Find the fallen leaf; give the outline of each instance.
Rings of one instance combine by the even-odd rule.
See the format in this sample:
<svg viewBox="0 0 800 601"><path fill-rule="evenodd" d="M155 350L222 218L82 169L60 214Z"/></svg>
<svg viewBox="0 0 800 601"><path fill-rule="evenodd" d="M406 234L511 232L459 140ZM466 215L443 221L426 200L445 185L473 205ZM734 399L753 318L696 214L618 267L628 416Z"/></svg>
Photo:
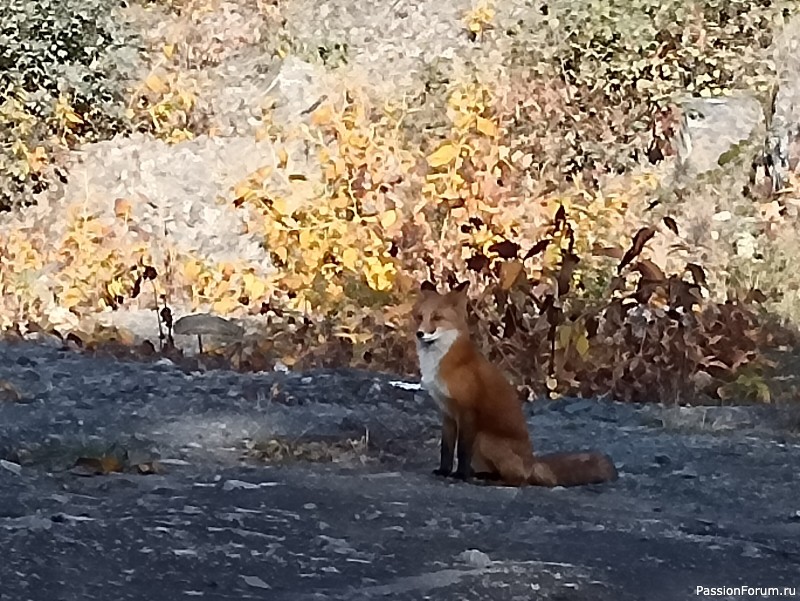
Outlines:
<svg viewBox="0 0 800 601"><path fill-rule="evenodd" d="M0 401L15 402L19 402L23 399L22 395L12 383L6 380L0 380Z"/></svg>
<svg viewBox="0 0 800 601"><path fill-rule="evenodd" d="M105 475L116 472L121 472L123 468L122 464L118 458L110 455L99 457L81 457L77 459L74 465L73 473L80 475Z"/></svg>

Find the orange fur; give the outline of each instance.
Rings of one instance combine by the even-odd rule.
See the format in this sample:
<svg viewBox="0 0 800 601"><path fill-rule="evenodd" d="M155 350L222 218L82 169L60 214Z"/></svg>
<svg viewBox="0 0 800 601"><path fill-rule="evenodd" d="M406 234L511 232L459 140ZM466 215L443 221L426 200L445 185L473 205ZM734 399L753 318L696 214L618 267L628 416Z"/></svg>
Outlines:
<svg viewBox="0 0 800 601"><path fill-rule="evenodd" d="M453 476L466 480L473 476L512 486L532 485L551 486L571 486L616 480L617 470L607 455L595 452L559 453L542 456L534 456L522 405L515 390L502 372L482 355L470 337L467 322L466 297L466 282L445 294L438 294L431 283L424 283L414 309L418 354L423 384L440 407L442 415L442 434L440 464L435 474ZM459 464L453 473L454 457Z"/></svg>

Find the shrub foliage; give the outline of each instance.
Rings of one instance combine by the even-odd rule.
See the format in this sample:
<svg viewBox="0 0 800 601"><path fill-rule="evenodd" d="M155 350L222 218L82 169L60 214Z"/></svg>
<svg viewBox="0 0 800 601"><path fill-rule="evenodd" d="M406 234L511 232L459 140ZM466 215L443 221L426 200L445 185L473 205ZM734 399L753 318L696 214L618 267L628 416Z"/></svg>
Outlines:
<svg viewBox="0 0 800 601"><path fill-rule="evenodd" d="M126 131L124 112L126 65L132 67L135 38L114 23L113 4L102 0L45 0L34 2L19 0L2 0L0 26L0 157L0 210L32 202L32 193L41 192L48 184L47 166L59 145L71 146L80 141L93 141L109 137L119 131Z"/></svg>

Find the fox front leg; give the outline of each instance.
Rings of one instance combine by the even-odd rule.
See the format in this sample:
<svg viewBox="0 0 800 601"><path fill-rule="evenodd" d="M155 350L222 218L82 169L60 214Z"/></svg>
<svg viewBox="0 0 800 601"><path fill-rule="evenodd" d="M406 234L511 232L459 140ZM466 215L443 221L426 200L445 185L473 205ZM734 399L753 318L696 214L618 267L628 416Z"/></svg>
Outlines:
<svg viewBox="0 0 800 601"><path fill-rule="evenodd" d="M457 435L457 421L448 415L442 415L440 462L438 469L434 470L434 474L440 476L448 476L452 473Z"/></svg>
<svg viewBox="0 0 800 601"><path fill-rule="evenodd" d="M472 465L473 449L475 442L476 435L475 422L474 417L470 414L466 413L461 416L458 425L457 457L458 465L454 477L458 479L466 481L470 479L472 475Z"/></svg>

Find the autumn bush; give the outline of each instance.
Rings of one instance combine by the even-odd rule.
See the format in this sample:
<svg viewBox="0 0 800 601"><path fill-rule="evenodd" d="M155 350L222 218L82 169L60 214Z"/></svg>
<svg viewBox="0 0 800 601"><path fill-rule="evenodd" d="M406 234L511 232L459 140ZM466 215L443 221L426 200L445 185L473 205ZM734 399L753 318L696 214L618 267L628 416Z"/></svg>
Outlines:
<svg viewBox="0 0 800 601"><path fill-rule="evenodd" d="M291 129L267 123L258 137L271 142L277 158L233 186L232 206L249 212L248 232L259 232L276 268L271 276L259 276L245 263L210 264L186 253L159 253L132 238L126 199L117 199L113 223L75 209L57 245L19 231L0 244L0 286L4 293L0 324L7 329L27 322L71 332L90 348L98 334L80 329L81 316L137 303L156 310L169 329L172 305L259 321L261 334L217 352L239 369L270 369L279 362L289 366L350 365L413 374L417 366L407 320L419 283L430 279L442 287L469 279L474 333L481 345L527 395L609 395L630 401L773 400L765 376L769 350L793 342L791 331L768 311L785 301L778 276L766 277L765 258L788 269L793 259L786 241L797 224L797 181L779 197L754 202L729 189L715 191L713 214L745 215L755 243L751 254L722 237L713 248L698 234L690 202L664 202L676 195L665 175L675 152L670 142L680 121L675 102L680 93L725 94L734 84L765 92L775 66L755 58L789 3L639 1L561 4L546 16L553 44L526 46L525 21L516 24L510 62L497 73L446 83L434 108L447 120L434 137L417 118L414 98L381 104L355 84L315 105L308 122ZM158 64L132 93L125 116L133 126L175 144L207 130L194 77L180 67L191 54L194 70L202 67L203 55L172 41L158 49ZM498 32L492 3L482 3L463 17L464 32L477 44ZM319 173L297 171L286 150L298 140L317 161ZM58 290L44 289L34 274L58 268Z"/></svg>
<svg viewBox="0 0 800 601"><path fill-rule="evenodd" d="M732 383L738 382L737 395L764 401L770 397L758 372L765 365L762 350L776 343L776 332L755 301L762 300L757 293L741 299L713 298L703 267L663 249L680 238L679 224L668 216L638 228L656 181L650 177L628 178L623 192L588 191L577 178L571 188L558 190L529 176L535 157L529 136L523 147L513 133L513 119L507 95L498 96L476 83L456 87L446 107L451 126L449 137L426 150L424 161L397 136L397 110L369 111L360 98L339 107L322 105L312 119L325 135L321 140L325 179L324 194L302 207L289 198L275 197L253 180L241 190L240 199L263 205L265 234L280 271L272 296L304 316L302 331L323 343L310 347L294 333L281 352L284 363L306 365L337 362L412 372L416 369L405 321L419 283L428 278L444 286L467 279L475 283L472 309L476 334L486 350L531 394L611 394L621 399L677 401L729 397ZM541 110L549 110L545 99L550 89L545 82L542 95L527 99ZM279 345L280 326L271 340ZM419 185L404 186L410 177Z"/></svg>

